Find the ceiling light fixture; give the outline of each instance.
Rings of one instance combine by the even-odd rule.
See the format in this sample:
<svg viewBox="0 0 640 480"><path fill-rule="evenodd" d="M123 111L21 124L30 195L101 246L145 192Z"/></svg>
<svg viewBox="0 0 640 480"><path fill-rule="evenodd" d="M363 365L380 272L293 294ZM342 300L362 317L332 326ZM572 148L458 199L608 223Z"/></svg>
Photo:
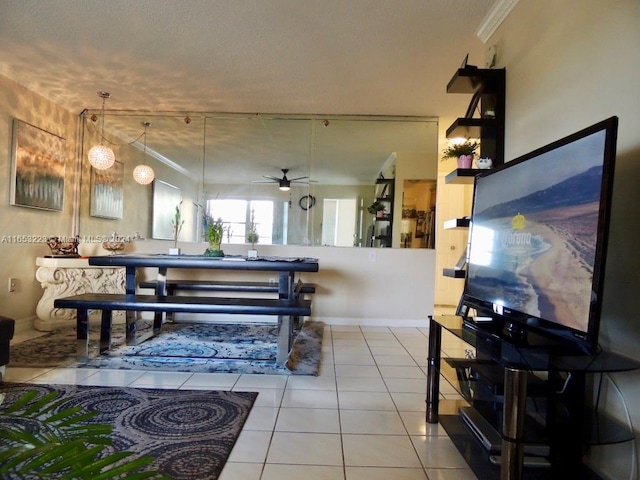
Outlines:
<svg viewBox="0 0 640 480"><path fill-rule="evenodd" d="M115 155L112 149L104 145L104 121L105 103L107 98L110 98L110 93L102 91L99 91L97 95L103 99L102 105L101 122L101 131L100 144L92 147L88 153L88 160L93 167L99 170L106 170L113 166L115 162Z"/></svg>
<svg viewBox="0 0 640 480"><path fill-rule="evenodd" d="M151 183L154 179L155 175L154 170L149 166L145 164L146 156L146 150L147 128L151 126L151 123L147 122L142 123L144 127L143 152L143 163L135 167L133 171L133 177L135 181L141 185L147 185Z"/></svg>
<svg viewBox="0 0 640 480"><path fill-rule="evenodd" d="M289 191L290 189L290 182L287 180L282 180L280 181L279 190L284 191Z"/></svg>

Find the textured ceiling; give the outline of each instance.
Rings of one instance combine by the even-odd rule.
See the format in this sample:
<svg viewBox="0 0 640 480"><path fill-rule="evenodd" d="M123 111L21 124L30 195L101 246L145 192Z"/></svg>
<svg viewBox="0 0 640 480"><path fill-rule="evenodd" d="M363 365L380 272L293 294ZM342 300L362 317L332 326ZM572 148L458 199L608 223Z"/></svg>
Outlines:
<svg viewBox="0 0 640 480"><path fill-rule="evenodd" d="M109 109L222 112L427 116L455 118L469 100L445 93L445 85L468 52L470 63L482 65L484 47L475 33L495 0L111 0L0 0L0 73L76 113L101 107L96 91L110 91Z"/></svg>

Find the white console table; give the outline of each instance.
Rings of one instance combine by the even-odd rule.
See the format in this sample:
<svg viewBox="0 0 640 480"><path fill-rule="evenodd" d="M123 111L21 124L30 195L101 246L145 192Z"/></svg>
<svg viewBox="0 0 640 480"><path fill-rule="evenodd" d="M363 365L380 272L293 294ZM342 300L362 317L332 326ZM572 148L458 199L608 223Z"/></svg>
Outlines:
<svg viewBox="0 0 640 480"><path fill-rule="evenodd" d="M43 295L38 303L36 311L37 317L34 322L34 329L41 331L51 331L74 320L76 312L72 309L54 309L54 299L85 293L125 293L125 268L119 267L104 267L88 265L88 259L80 258L51 258L37 257L36 262L37 267L36 277L44 290Z"/></svg>

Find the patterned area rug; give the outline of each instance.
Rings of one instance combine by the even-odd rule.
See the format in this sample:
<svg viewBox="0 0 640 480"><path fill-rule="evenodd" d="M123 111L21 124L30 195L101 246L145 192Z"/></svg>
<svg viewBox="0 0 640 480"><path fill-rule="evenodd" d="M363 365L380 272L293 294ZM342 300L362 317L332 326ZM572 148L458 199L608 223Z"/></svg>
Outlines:
<svg viewBox="0 0 640 480"><path fill-rule="evenodd" d="M120 325L113 337L114 348L98 356L98 331L92 331L90 345L91 359L85 366L76 363L76 333L74 328L61 329L37 338L11 346L11 355L9 367L57 367L68 366L133 370L175 371L205 373L248 373L318 375L321 356L321 348L324 322L306 321L298 333L285 367L278 367L275 363L277 347L277 330L276 325L188 323L169 323L164 325L162 333L136 346L124 346L124 327Z"/></svg>
<svg viewBox="0 0 640 480"><path fill-rule="evenodd" d="M198 391L123 388L117 387L88 387L69 385L4 384L0 392L8 394L0 410L27 391L36 390L43 395L53 390L67 400L55 410L79 406L85 411L98 412L97 416L85 421L93 423L113 425L112 441L113 451L132 451L136 457L147 455L156 458L149 468L175 480L185 479L217 479L236 441L257 396L256 392ZM9 417L0 414L0 423L11 421ZM6 440L0 439L0 448L4 448Z"/></svg>

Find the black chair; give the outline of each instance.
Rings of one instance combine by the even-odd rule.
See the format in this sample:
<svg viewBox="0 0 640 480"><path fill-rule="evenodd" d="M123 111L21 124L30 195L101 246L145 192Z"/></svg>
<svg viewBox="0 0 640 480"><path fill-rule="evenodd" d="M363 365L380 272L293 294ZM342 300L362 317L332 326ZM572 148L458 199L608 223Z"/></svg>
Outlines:
<svg viewBox="0 0 640 480"><path fill-rule="evenodd" d="M0 385L2 382L2 378L4 371L3 367L9 363L10 355L10 342L14 336L15 326L15 320L5 317L0 317Z"/></svg>

